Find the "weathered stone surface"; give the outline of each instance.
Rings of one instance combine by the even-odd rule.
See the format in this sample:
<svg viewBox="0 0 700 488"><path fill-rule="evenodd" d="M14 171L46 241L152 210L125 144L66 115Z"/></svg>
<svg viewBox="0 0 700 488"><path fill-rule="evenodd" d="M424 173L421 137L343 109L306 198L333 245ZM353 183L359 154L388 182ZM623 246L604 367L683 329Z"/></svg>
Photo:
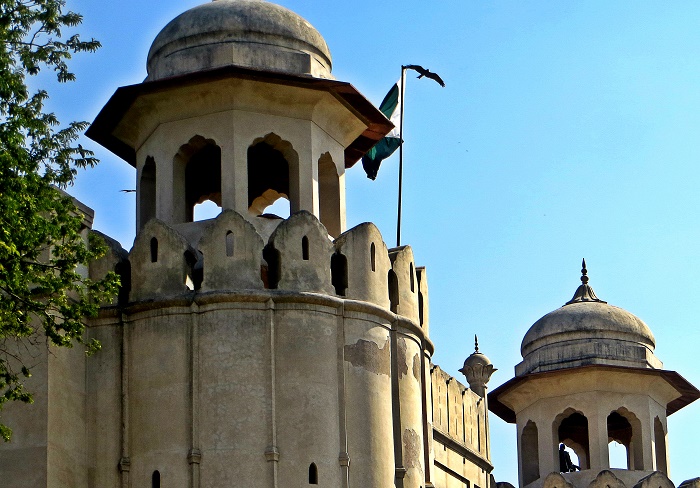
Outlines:
<svg viewBox="0 0 700 488"><path fill-rule="evenodd" d="M334 290L331 284L330 262L333 246L329 239L325 227L310 212L302 211L294 214L276 228L269 240L269 245L279 253L279 281L277 287L282 290L295 290L333 294ZM273 265L268 261L268 267Z"/></svg>
<svg viewBox="0 0 700 488"><path fill-rule="evenodd" d="M374 341L358 340L354 345L345 345L344 350L345 360L349 362L354 366L359 367L376 374L390 376L390 371L389 340L388 337L381 349Z"/></svg>
<svg viewBox="0 0 700 488"><path fill-rule="evenodd" d="M678 487L679 488L700 488L700 477L696 478L695 478L683 481Z"/></svg>
<svg viewBox="0 0 700 488"><path fill-rule="evenodd" d="M602 470L596 477L588 486L588 488L628 488L612 471L608 470Z"/></svg>
<svg viewBox="0 0 700 488"><path fill-rule="evenodd" d="M348 264L348 286L346 292L348 298L370 302L389 309L389 299L387 279L387 274L391 267L388 251L381 234L376 226L371 223L363 223L347 231L338 237L334 243L336 250L346 256Z"/></svg>
<svg viewBox="0 0 700 488"><path fill-rule="evenodd" d="M656 471L651 474L643 478L636 483L633 488L675 488L675 486L671 480L664 474L658 471Z"/></svg>
<svg viewBox="0 0 700 488"><path fill-rule="evenodd" d="M556 472L552 472L545 477L543 485L543 488L574 488L574 485L569 482L563 477L561 473Z"/></svg>
<svg viewBox="0 0 700 488"><path fill-rule="evenodd" d="M331 78L331 55L324 39L305 19L285 8L269 2L256 0L218 0L192 8L172 20L156 37L148 55L148 81L230 65L269 69L297 74L308 74L324 78Z"/></svg>
<svg viewBox="0 0 700 488"><path fill-rule="evenodd" d="M216 218L215 222L206 229L200 242L200 249L204 257L202 291L245 289L262 289L261 269L263 241L251 223L238 213L232 210L225 210Z"/></svg>
<svg viewBox="0 0 700 488"><path fill-rule="evenodd" d="M131 300L135 301L152 299L179 295L195 290L195 282L194 269L197 258L197 252L190 245L185 238L171 227L156 219L152 219L137 236L129 257L131 264L132 281Z"/></svg>

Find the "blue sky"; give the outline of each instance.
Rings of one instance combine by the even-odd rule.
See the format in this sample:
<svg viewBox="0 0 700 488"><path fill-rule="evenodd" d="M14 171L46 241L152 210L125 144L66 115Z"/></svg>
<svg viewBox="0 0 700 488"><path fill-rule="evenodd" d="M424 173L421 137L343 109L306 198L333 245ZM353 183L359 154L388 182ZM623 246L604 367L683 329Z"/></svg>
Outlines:
<svg viewBox="0 0 700 488"><path fill-rule="evenodd" d="M699 261L700 107L700 3L688 1L475 1L359 0L335 3L304 0L279 0L281 4L301 14L323 34L333 55L335 78L352 83L377 105L399 75L400 64L420 64L442 75L447 87L409 77L406 103L403 243L412 245L418 264L427 266L430 287L431 337L436 346L435 362L454 375L473 348L473 334L479 334L481 348L499 369L491 380L491 389L511 378L525 331L541 316L568 301L579 283L580 260L586 258L592 285L600 298L635 313L650 326L657 340L657 357L697 386L700 375L696 354L700 343ZM75 0L68 5L86 16L80 33L98 38L105 46L96 54L76 57L77 83L51 88L50 108L63 120L92 120L117 87L143 81L147 51L153 38L169 20L201 0L161 0L106 2ZM133 168L85 140L103 161L98 168L81 173L71 193L96 210L95 227L131 247L134 233L134 196L118 190L135 187ZM368 221L376 222L390 246L395 244L397 157L385 161L375 182L369 181L358 164L346 177L349 226ZM700 432L700 401L669 417L671 479L676 483L700 475L695 459ZM517 483L515 429L492 416L492 451L496 480Z"/></svg>

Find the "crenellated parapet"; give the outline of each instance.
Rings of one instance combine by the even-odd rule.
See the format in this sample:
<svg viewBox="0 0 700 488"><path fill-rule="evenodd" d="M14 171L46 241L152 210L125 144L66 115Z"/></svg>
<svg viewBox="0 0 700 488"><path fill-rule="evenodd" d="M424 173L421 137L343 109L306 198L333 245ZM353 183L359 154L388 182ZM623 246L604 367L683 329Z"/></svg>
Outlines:
<svg viewBox="0 0 700 488"><path fill-rule="evenodd" d="M264 242L251 223L236 212L231 210L224 210L206 229L203 233L200 246L202 256L206 258L206 266L203 270L202 292L232 289L263 289L263 282L260 271L260 251L264 246Z"/></svg>
<svg viewBox="0 0 700 488"><path fill-rule="evenodd" d="M122 292L118 303L125 305L130 302L156 301L191 294L249 290L316 293L369 303L403 316L425 330L428 310L427 279L425 268L415 266L412 250L409 246L388 249L377 227L370 223L363 223L332 240L322 223L311 213L304 211L297 212L287 219L264 219L267 226L277 224L266 242L251 222L234 210L225 210L216 219L172 225L153 218L137 236L132 250L127 254L117 242L105 237L109 250L106 256L91 266L91 274L95 279L109 271L117 271L122 277Z"/></svg>
<svg viewBox="0 0 700 488"><path fill-rule="evenodd" d="M455 476L463 481L468 480L472 485L483 486L483 475L491 472L492 466L490 462L488 424L486 403L481 396L467 387L436 365L432 365L430 373L433 420L433 438L435 442L435 464L437 468L438 480L440 474Z"/></svg>

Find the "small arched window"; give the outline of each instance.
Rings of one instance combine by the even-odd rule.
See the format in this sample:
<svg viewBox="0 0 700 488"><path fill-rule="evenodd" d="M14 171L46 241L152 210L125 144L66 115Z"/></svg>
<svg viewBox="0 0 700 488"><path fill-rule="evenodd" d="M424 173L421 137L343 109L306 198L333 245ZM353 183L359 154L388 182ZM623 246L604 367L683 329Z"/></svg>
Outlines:
<svg viewBox="0 0 700 488"><path fill-rule="evenodd" d="M393 270L389 270L388 275L388 291L390 303L390 310L394 313L398 313L399 296L398 281L396 274Z"/></svg>
<svg viewBox="0 0 700 488"><path fill-rule="evenodd" d="M152 475L152 488L160 488L161 484L161 478L160 474L158 470L155 470Z"/></svg>
<svg viewBox="0 0 700 488"><path fill-rule="evenodd" d="M154 263L158 261L158 241L156 237L153 237L150 242L150 250L151 262Z"/></svg>
<svg viewBox="0 0 700 488"><path fill-rule="evenodd" d="M309 241L307 236L303 236L302 241L302 256L303 260L309 260Z"/></svg>
<svg viewBox="0 0 700 488"><path fill-rule="evenodd" d="M347 258L338 251L331 256L331 277L332 285L334 286L336 294L341 296L345 296L348 285L348 269Z"/></svg>
<svg viewBox="0 0 700 488"><path fill-rule="evenodd" d="M226 256L231 257L233 256L234 252L234 236L232 231L228 231L226 235L225 241L226 249Z"/></svg>
<svg viewBox="0 0 700 488"><path fill-rule="evenodd" d="M370 251L370 257L371 271L375 272L376 268L376 255L375 257L376 251L375 244L371 242Z"/></svg>
<svg viewBox="0 0 700 488"><path fill-rule="evenodd" d="M317 467L315 463L311 463L309 467L309 484L316 485L318 484L318 471Z"/></svg>

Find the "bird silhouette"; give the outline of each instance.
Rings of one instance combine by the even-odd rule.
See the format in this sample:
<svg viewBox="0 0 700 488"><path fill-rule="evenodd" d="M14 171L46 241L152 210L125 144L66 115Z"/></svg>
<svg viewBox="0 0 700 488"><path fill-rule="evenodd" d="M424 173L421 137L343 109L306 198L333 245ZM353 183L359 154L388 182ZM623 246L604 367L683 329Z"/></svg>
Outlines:
<svg viewBox="0 0 700 488"><path fill-rule="evenodd" d="M128 193L135 192L137 191L134 189L123 189L125 190L120 190L120 192Z"/></svg>
<svg viewBox="0 0 700 488"><path fill-rule="evenodd" d="M405 68L407 69L411 69L419 73L418 79L425 77L432 79L445 88L445 84L439 75L429 70L418 65L406 65Z"/></svg>

